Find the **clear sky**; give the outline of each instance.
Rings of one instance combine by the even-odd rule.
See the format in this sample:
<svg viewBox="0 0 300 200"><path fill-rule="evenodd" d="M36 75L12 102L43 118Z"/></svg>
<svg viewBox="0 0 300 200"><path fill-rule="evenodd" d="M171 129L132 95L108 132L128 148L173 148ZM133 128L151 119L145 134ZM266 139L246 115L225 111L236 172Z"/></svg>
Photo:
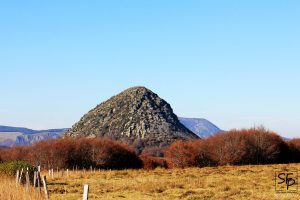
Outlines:
<svg viewBox="0 0 300 200"><path fill-rule="evenodd" d="M85 113L101 102L128 87L138 85L146 86L170 103L178 116L206 118L223 129L246 128L261 124L287 137L300 137L300 1L281 0L217 1L177 1L173 0L103 1L39 1L17 1L9 0L0 2L0 87L1 91L0 112L0 125L23 126L37 129L69 127Z"/></svg>

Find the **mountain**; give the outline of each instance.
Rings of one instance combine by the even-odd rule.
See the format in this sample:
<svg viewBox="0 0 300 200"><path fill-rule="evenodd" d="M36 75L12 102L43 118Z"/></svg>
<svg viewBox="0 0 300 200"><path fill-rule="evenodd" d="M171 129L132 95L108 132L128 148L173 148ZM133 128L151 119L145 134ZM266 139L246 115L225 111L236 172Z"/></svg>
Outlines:
<svg viewBox="0 0 300 200"><path fill-rule="evenodd" d="M58 129L39 130L34 130L26 128L20 127L16 127L6 126L0 125L0 132L17 132L25 134L29 134L46 133L59 133L63 132L67 130L66 128Z"/></svg>
<svg viewBox="0 0 300 200"><path fill-rule="evenodd" d="M39 141L49 139L53 139L61 137L62 135L67 129L59 129L39 130L34 130L26 128L19 127L1 126L0 127L0 146L5 146L7 147L19 145L27 145L32 144Z"/></svg>
<svg viewBox="0 0 300 200"><path fill-rule="evenodd" d="M35 132L34 130L26 128L21 127L17 127L5 126L0 125L0 132L17 132L27 134L31 134Z"/></svg>
<svg viewBox="0 0 300 200"><path fill-rule="evenodd" d="M86 114L70 129L65 134L66 137L106 137L125 141L129 141L129 143L142 143L146 146L164 146L172 142L177 139L185 139L198 138L198 136L189 130L183 125L179 121L177 117L174 113L170 105L156 94L150 90L144 87L133 87L128 89L100 104Z"/></svg>
<svg viewBox="0 0 300 200"><path fill-rule="evenodd" d="M205 138L216 134L220 132L222 132L222 130L220 129L215 125L209 121L205 119L199 118L184 118L180 117L179 119L181 123L187 127L190 130L197 135L202 138Z"/></svg>

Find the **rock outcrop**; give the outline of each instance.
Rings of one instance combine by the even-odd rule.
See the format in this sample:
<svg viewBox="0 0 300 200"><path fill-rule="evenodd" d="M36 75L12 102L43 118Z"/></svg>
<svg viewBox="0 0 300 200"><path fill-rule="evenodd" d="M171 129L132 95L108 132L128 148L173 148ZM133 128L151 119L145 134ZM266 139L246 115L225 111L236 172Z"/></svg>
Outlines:
<svg viewBox="0 0 300 200"><path fill-rule="evenodd" d="M179 122L178 117L174 114L170 105L150 90L144 87L133 87L128 89L100 104L86 114L70 129L65 134L66 137L106 137L118 140L128 141L132 143L143 142L147 146L163 146L169 144L177 139L187 139L198 138L198 136L192 132Z"/></svg>

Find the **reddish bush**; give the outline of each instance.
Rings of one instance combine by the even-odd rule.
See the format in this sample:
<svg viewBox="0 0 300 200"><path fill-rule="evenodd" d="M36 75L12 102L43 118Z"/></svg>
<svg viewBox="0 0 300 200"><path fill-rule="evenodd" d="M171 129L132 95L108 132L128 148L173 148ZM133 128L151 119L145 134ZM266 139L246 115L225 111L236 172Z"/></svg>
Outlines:
<svg viewBox="0 0 300 200"><path fill-rule="evenodd" d="M148 147L144 149L141 154L142 155L157 157L164 157L164 148L156 147Z"/></svg>
<svg viewBox="0 0 300 200"><path fill-rule="evenodd" d="M102 168L116 169L133 168L138 168L142 167L142 162L132 149L129 148L129 146L114 141L108 140L96 140L92 147L93 151L94 151L92 155L94 155L93 159L92 159L96 166Z"/></svg>
<svg viewBox="0 0 300 200"><path fill-rule="evenodd" d="M77 166L80 168L87 168L91 166L106 169L114 169L137 168L142 167L142 162L138 156L126 145L113 141L105 139L89 139L84 138L80 139L61 139L49 141L43 141L28 147L17 147L1 150L2 152L1 158L4 160L22 160L27 161L34 165L41 165L47 168L70 168Z"/></svg>
<svg viewBox="0 0 300 200"><path fill-rule="evenodd" d="M191 167L196 165L196 150L190 141L184 141L178 140L180 141L176 141L169 146L166 150L165 153L167 158L169 162L169 166L178 168Z"/></svg>
<svg viewBox="0 0 300 200"><path fill-rule="evenodd" d="M286 158L285 157L287 153L288 149L287 145L280 136L273 132L267 130L263 128L254 128L246 131L247 141L250 145L248 146L247 153L248 163L253 164L262 164L277 163L281 163L286 162Z"/></svg>
<svg viewBox="0 0 300 200"><path fill-rule="evenodd" d="M30 147L16 147L12 148L2 149L1 155L1 159L4 161L11 160L25 160L26 155L28 154L29 148Z"/></svg>
<svg viewBox="0 0 300 200"><path fill-rule="evenodd" d="M245 139L245 135L237 131L230 131L232 132L223 133L210 137L205 141L206 146L213 161L219 165L234 164L242 164L242 163L247 156L247 152L246 149L247 144Z"/></svg>
<svg viewBox="0 0 300 200"><path fill-rule="evenodd" d="M214 136L207 139L207 143L209 147L212 157L219 165L233 164L262 164L284 162L284 157L288 149L286 144L281 137L274 133L263 128L251 128L253 129L232 130L228 132L219 134Z"/></svg>
<svg viewBox="0 0 300 200"><path fill-rule="evenodd" d="M196 151L195 162L195 166L198 167L215 166L216 164L215 160L212 159L212 155L210 150L211 150L209 145L208 144L206 140L193 140L195 141L191 141L190 144L194 149L195 153Z"/></svg>
<svg viewBox="0 0 300 200"><path fill-rule="evenodd" d="M209 147L205 141L206 140L193 140L189 141L177 141L170 145L170 147L166 149L165 153L170 167L177 167L181 168L188 167L198 167L211 166L215 164L214 160L211 159L210 151L208 147Z"/></svg>
<svg viewBox="0 0 300 200"><path fill-rule="evenodd" d="M154 169L159 167L162 168L168 168L168 164L165 158L159 157L149 156L145 155L141 155L140 157L143 162L143 168L146 169Z"/></svg>
<svg viewBox="0 0 300 200"><path fill-rule="evenodd" d="M293 139L287 142L287 143L289 147L289 154L287 156L288 161L291 162L298 162L296 163L300 162L300 140L299 138L297 139Z"/></svg>
<svg viewBox="0 0 300 200"><path fill-rule="evenodd" d="M216 165L229 165L258 164L279 163L283 163L291 160L288 156L288 145L283 141L281 137L274 133L263 128L253 128L251 129L233 130L215 135L206 139L190 141L178 141L173 143L166 151L166 156L172 167L187 167L196 166L200 167ZM289 144L296 149L300 147L300 140L295 144ZM294 152L300 152L300 151L294 149Z"/></svg>

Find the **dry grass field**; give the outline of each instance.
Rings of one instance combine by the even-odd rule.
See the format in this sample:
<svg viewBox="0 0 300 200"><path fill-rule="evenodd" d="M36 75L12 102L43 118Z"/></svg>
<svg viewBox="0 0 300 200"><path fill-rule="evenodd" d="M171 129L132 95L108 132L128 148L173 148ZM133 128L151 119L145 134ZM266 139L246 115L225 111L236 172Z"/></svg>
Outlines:
<svg viewBox="0 0 300 200"><path fill-rule="evenodd" d="M275 192L275 184L274 177L275 171L296 170L300 170L300 164L292 164L288 165L243 166L230 166L203 168L175 169L168 170L164 169L158 169L150 171L144 170L101 171L91 172L85 172L81 171L75 172L70 171L68 178L66 172L62 177L62 173L54 173L54 178L48 177L50 195L50 199L59 200L59 199L70 200L82 199L83 185L88 183L90 187L89 199L127 199L140 200L155 199L159 200L168 199L187 199L191 200L214 199L221 200L230 199L234 200L243 199L263 200L278 199L300 199L300 193L286 194L280 194ZM0 187L0 199L36 199L33 192L29 198L24 189L18 187L15 193L14 190L16 187L14 180L1 180Z"/></svg>
<svg viewBox="0 0 300 200"><path fill-rule="evenodd" d="M43 196L39 196L38 193L34 192L34 190L31 186L28 191L27 191L25 187L19 185L19 186L16 185L16 181L14 179L4 176L0 176L0 199L3 200L42 200L43 198Z"/></svg>

